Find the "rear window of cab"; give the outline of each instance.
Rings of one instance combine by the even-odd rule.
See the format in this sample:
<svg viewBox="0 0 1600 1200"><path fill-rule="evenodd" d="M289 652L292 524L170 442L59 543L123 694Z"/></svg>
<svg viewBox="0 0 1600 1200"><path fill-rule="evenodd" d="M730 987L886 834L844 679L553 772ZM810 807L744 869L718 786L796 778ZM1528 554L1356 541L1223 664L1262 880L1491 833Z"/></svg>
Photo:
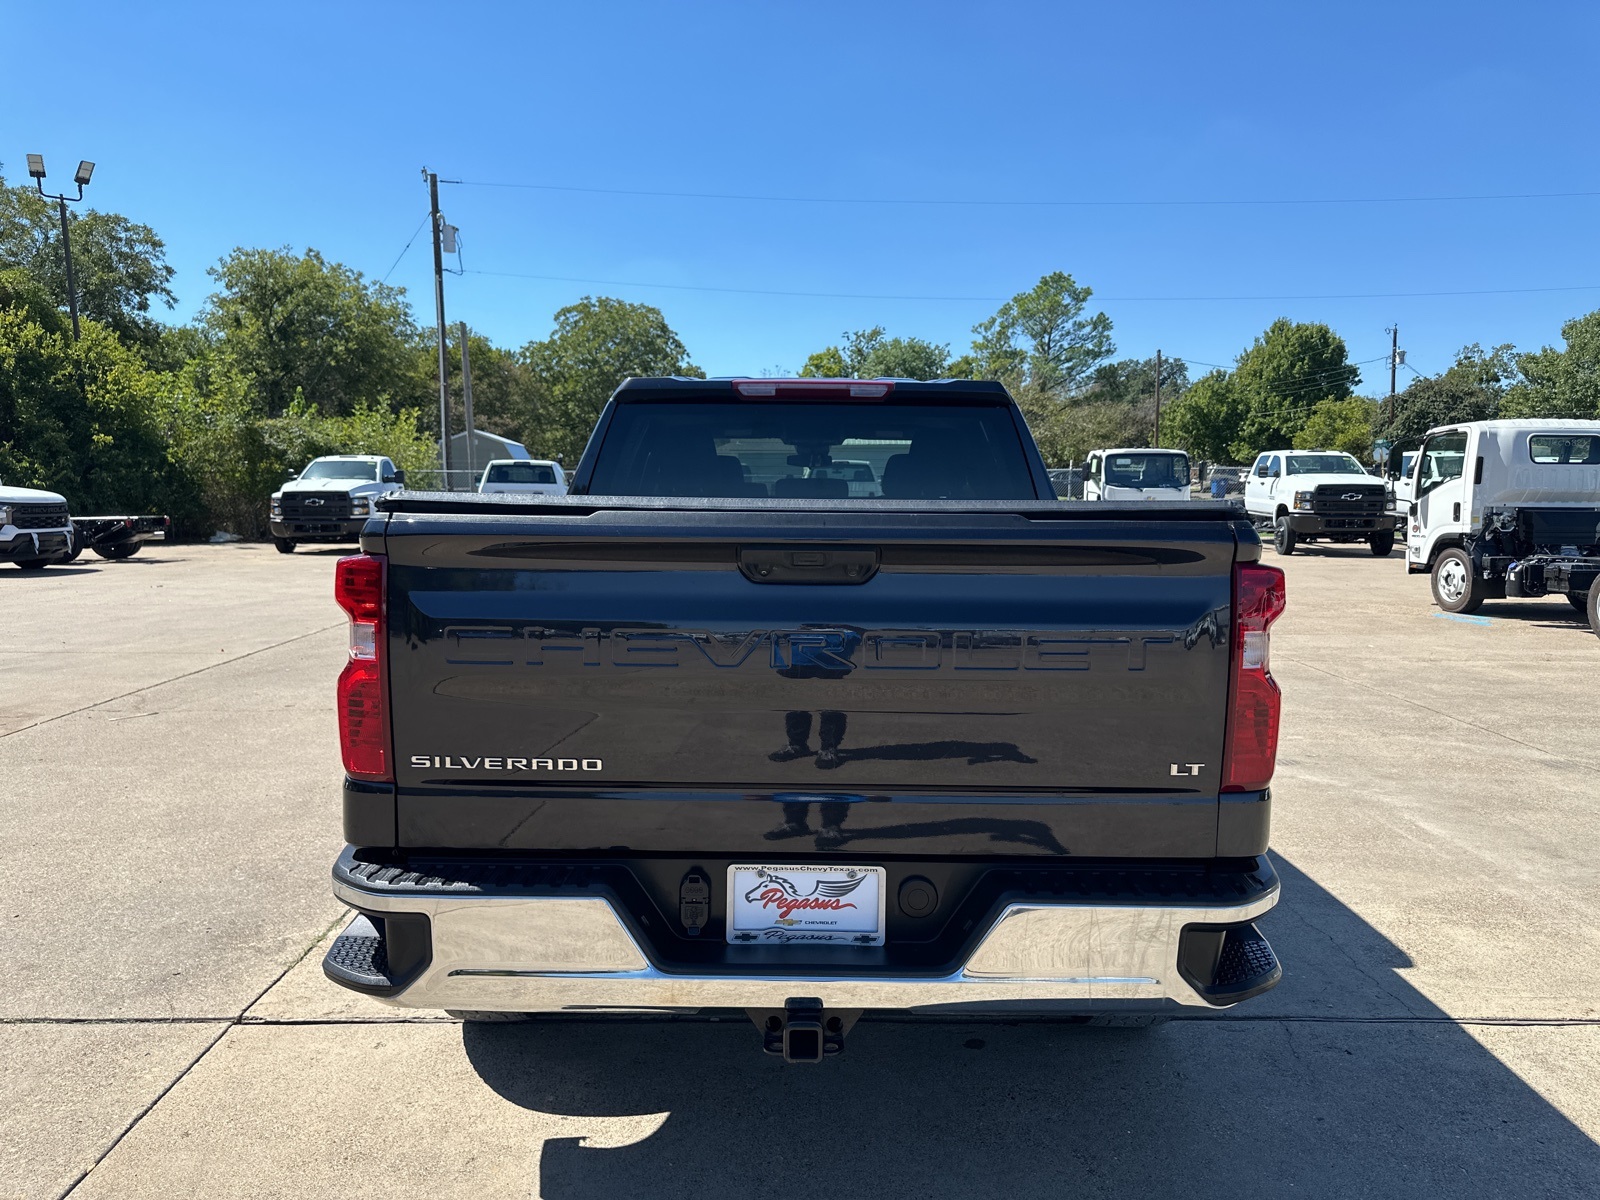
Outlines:
<svg viewBox="0 0 1600 1200"><path fill-rule="evenodd" d="M1540 464L1567 464L1600 465L1600 434L1587 435L1577 434L1534 434L1529 437L1529 451L1532 462Z"/></svg>

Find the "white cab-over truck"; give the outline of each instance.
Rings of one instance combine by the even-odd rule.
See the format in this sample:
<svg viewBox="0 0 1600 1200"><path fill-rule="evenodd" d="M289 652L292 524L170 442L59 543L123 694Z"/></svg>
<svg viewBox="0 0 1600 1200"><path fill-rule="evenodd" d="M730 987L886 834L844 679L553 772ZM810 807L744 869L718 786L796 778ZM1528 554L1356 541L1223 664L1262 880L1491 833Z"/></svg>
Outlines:
<svg viewBox="0 0 1600 1200"><path fill-rule="evenodd" d="M1562 594L1600 632L1595 581L1600 572L1600 420L1524 420L1477 421L1430 429L1414 461L1411 482L1415 497L1409 517L1407 571L1431 574L1434 600L1447 613L1472 613L1486 600Z"/></svg>
<svg viewBox="0 0 1600 1200"><path fill-rule="evenodd" d="M74 555L74 530L66 499L58 493L28 488L6 486L0 482L0 562L12 562L25 571L41 570L49 564L69 561Z"/></svg>
<svg viewBox="0 0 1600 1200"><path fill-rule="evenodd" d="M269 528L276 548L280 553L292 553L298 543L356 543L377 499L403 489L406 475L388 457L373 455L340 455L318 457L270 498Z"/></svg>
<svg viewBox="0 0 1600 1200"><path fill-rule="evenodd" d="M1087 456L1083 480L1083 499L1114 501L1187 501L1191 499L1189 480L1189 458L1184 451L1152 448L1096 449Z"/></svg>
<svg viewBox="0 0 1600 1200"><path fill-rule="evenodd" d="M1257 456L1244 485L1244 508L1260 529L1272 531L1276 553L1293 555L1298 543L1324 541L1341 543L1366 542L1375 556L1387 556L1394 546L1396 517L1390 512L1389 490L1384 481L1368 473L1354 457L1346 453L1315 450L1271 450Z"/></svg>

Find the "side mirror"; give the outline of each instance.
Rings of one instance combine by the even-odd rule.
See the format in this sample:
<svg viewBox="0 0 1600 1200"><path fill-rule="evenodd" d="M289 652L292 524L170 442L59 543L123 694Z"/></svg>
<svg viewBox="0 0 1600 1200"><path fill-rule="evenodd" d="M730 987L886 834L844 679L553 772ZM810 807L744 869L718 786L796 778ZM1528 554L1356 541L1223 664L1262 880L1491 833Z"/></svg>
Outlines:
<svg viewBox="0 0 1600 1200"><path fill-rule="evenodd" d="M1268 476L1269 478L1276 479L1281 477L1281 470L1275 469L1269 471Z"/></svg>
<svg viewBox="0 0 1600 1200"><path fill-rule="evenodd" d="M404 469L397 468L390 480L403 486L406 484L406 473Z"/></svg>
<svg viewBox="0 0 1600 1200"><path fill-rule="evenodd" d="M288 480L293 480L299 478L299 472L292 468L288 468L285 473L285 478Z"/></svg>

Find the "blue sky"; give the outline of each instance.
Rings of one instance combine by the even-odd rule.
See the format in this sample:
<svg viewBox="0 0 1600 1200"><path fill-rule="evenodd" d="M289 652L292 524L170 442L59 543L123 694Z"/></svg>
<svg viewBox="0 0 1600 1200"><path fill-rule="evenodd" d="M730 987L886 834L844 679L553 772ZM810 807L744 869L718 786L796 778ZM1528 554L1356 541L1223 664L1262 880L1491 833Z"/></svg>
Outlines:
<svg viewBox="0 0 1600 1200"><path fill-rule="evenodd" d="M1276 316L1330 322L1360 361L1383 356L1395 321L1412 365L1433 374L1466 342L1555 343L1562 321L1600 306L1600 197L1417 203L1067 206L799 203L606 194L633 191L895 200L1278 200L1600 192L1594 98L1600 4L872 4L864 3L134 5L81 1L71 6L70 47L53 53L62 16L47 5L10 5L0 103L0 161L13 182L34 150L64 179L80 156L98 162L91 200L153 225L166 240L184 320L210 290L204 269L235 245L314 247L375 277L386 273L425 213L424 163L447 178L599 190L444 187L446 217L461 228L467 270L620 282L603 284L471 273L447 280L449 313L509 346L547 335L554 310L589 292L657 304L712 375L793 369L844 330L877 325L966 348L973 323L1050 270L1070 271L1113 319L1119 354L1226 363ZM430 322L429 256L422 236L391 275ZM1215 299L1581 286L1589 291L1369 299ZM1363 391L1385 389L1384 364L1369 364ZM742 294L698 288L834 294L827 297Z"/></svg>

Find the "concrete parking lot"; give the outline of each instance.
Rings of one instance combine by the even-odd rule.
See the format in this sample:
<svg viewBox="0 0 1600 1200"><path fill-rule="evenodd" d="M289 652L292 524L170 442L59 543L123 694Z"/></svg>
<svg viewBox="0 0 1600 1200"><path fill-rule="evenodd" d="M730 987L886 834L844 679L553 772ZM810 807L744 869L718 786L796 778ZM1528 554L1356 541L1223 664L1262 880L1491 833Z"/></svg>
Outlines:
<svg viewBox="0 0 1600 1200"><path fill-rule="evenodd" d="M1240 1009L1137 1032L1047 1025L862 1023L844 1057L810 1069L762 1058L748 1023L472 1025L384 1008L323 982L319 946L342 917L328 890L328 867L340 844L332 682L344 652L344 621L330 599L333 552L280 556L264 545L154 547L121 564L88 559L35 576L0 570L0 607L8 617L0 667L0 1197L685 1197L1067 1195L1579 1196L1600 1194L1600 690L1600 641L1558 600L1492 603L1475 619L1446 618L1430 605L1427 582L1358 548L1314 549L1286 560L1291 604L1274 641L1274 668L1287 697L1273 836L1285 899L1262 924L1287 966L1282 986Z"/></svg>

